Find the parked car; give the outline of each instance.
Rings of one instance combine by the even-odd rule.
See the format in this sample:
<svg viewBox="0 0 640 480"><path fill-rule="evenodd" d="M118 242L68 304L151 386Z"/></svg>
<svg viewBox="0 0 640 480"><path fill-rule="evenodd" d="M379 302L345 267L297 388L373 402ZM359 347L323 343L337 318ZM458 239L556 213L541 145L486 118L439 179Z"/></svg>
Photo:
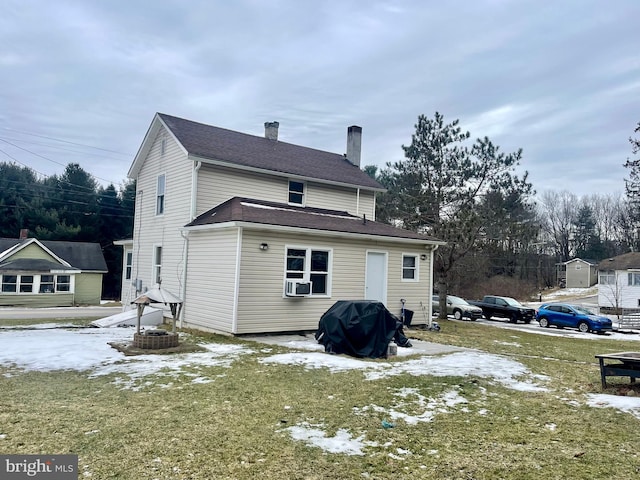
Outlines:
<svg viewBox="0 0 640 480"><path fill-rule="evenodd" d="M581 332L587 332L602 333L612 330L612 322L609 318L598 315L583 306L563 303L547 303L539 307L536 318L541 327L550 327L552 324L559 328L569 327L570 328L576 328Z"/></svg>
<svg viewBox="0 0 640 480"><path fill-rule="evenodd" d="M472 305L462 298L455 296L447 295L446 300L446 305L447 315L453 315L455 319L459 320L465 318L467 318L473 321L482 317L482 309ZM432 305L433 313L439 313L439 296L435 294L432 298Z"/></svg>
<svg viewBox="0 0 640 480"><path fill-rule="evenodd" d="M468 302L472 305L482 308L483 316L488 319L495 317L507 318L512 323L517 323L519 319L528 325L535 317L536 313L535 309L523 305L519 302L511 297L507 297L491 295L485 295L482 300L472 301Z"/></svg>

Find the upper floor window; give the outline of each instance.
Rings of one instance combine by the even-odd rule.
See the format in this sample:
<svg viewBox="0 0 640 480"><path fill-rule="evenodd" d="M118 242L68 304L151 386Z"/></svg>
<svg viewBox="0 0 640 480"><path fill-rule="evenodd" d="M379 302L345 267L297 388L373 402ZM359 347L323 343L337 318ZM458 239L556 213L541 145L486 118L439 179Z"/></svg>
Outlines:
<svg viewBox="0 0 640 480"><path fill-rule="evenodd" d="M304 205L304 198L305 184L302 182L290 180L289 184L288 203L296 205Z"/></svg>
<svg viewBox="0 0 640 480"><path fill-rule="evenodd" d="M631 272L633 273L628 273L628 285L631 286L640 286L640 273L638 272Z"/></svg>
<svg viewBox="0 0 640 480"><path fill-rule="evenodd" d="M164 155L166 151L166 138L164 137L162 137L160 147L160 151L161 155Z"/></svg>
<svg viewBox="0 0 640 480"><path fill-rule="evenodd" d="M161 284L161 279L162 257L162 246L156 246L154 250L153 280L155 284Z"/></svg>
<svg viewBox="0 0 640 480"><path fill-rule="evenodd" d="M615 280L615 271L600 271L599 276L599 282L600 284L609 285L613 285L616 283Z"/></svg>
<svg viewBox="0 0 640 480"><path fill-rule="evenodd" d="M164 174L162 174L157 176L156 205L156 215L161 215L164 213L165 203L165 184L166 180Z"/></svg>
<svg viewBox="0 0 640 480"><path fill-rule="evenodd" d="M302 248L287 248L286 253L286 279L300 281L311 282L311 295L328 295L330 282L330 250L300 247Z"/></svg>
<svg viewBox="0 0 640 480"><path fill-rule="evenodd" d="M418 281L418 256L414 255L402 254L402 281Z"/></svg>

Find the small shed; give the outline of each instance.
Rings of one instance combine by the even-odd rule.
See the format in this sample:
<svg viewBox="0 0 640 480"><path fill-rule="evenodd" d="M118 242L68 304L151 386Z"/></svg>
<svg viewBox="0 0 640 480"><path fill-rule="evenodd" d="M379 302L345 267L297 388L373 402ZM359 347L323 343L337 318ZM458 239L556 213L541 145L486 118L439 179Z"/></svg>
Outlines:
<svg viewBox="0 0 640 480"><path fill-rule="evenodd" d="M564 263L565 271L565 280L567 288L587 288L596 284L598 279L598 274L597 269L598 265L597 261L579 258L575 258Z"/></svg>

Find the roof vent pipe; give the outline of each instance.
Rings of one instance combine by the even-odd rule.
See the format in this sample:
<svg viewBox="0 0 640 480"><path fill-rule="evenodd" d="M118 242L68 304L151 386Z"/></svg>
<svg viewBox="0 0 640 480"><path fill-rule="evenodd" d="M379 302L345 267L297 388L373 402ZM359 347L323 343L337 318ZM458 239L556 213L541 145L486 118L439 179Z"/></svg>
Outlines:
<svg viewBox="0 0 640 480"><path fill-rule="evenodd" d="M361 157L361 148L362 128L356 125L348 127L347 140L347 151L346 155L348 160L353 164L358 167L360 167Z"/></svg>
<svg viewBox="0 0 640 480"><path fill-rule="evenodd" d="M278 140L278 134L279 122L275 121L273 122L266 122L264 123L265 131L265 138L266 138L270 140Z"/></svg>

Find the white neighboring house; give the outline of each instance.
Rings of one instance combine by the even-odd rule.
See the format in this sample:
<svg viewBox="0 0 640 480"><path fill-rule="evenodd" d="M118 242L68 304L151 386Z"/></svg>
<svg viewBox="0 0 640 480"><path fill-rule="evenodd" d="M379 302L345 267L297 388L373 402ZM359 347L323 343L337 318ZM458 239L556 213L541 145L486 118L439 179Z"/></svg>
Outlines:
<svg viewBox="0 0 640 480"><path fill-rule="evenodd" d="M640 252L632 252L607 259L602 260L599 264L598 302L599 308L630 309L640 310Z"/></svg>
<svg viewBox="0 0 640 480"><path fill-rule="evenodd" d="M278 141L278 122L265 122L265 137L249 135L158 113L156 114L129 171L129 177L136 180L136 202L133 238L114 242L124 247L122 302L127 305L139 291L152 288L158 283L184 300L180 326L233 334L315 330L322 314L338 300L380 300L393 313L400 314L402 298L409 310L430 312L433 277L433 253L442 241L375 221L375 198L384 188L360 169L361 127L351 126L347 133L347 154L341 155ZM426 323L426 316L416 314L413 323Z"/></svg>

